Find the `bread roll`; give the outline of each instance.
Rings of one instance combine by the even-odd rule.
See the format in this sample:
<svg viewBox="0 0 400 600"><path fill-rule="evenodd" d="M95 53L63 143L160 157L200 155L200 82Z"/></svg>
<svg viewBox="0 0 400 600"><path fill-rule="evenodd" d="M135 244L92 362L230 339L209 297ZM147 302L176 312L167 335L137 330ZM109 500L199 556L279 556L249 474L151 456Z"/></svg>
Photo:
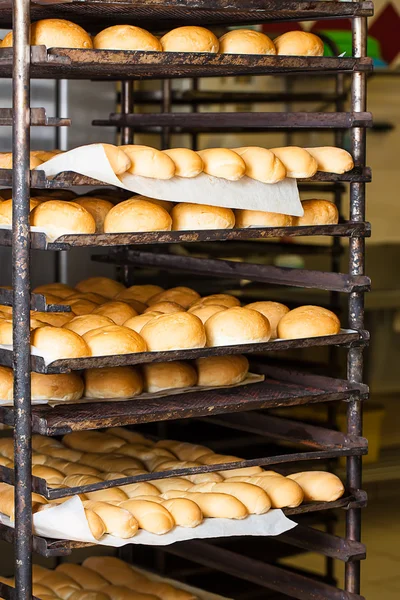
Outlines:
<svg viewBox="0 0 400 600"><path fill-rule="evenodd" d="M211 454L213 454L212 450L204 446L185 442L181 442L173 440L161 440L157 443L157 447L170 450L172 452L181 460L196 461L199 457Z"/></svg>
<svg viewBox="0 0 400 600"><path fill-rule="evenodd" d="M219 50L220 53L229 54L247 54L270 55L275 55L276 53L275 45L270 38L261 32L249 29L236 29L228 32L222 36L219 40L220 45Z"/></svg>
<svg viewBox="0 0 400 600"><path fill-rule="evenodd" d="M136 591L132 591L130 588L122 586L117 586L113 585L106 588L105 587L105 591L111 600L158 600L158 597L151 594L144 593L144 594Z"/></svg>
<svg viewBox="0 0 400 600"><path fill-rule="evenodd" d="M52 437L43 436L35 433L32 437L32 446L34 450L44 451L45 448L63 448L63 444L56 439ZM4 442L7 440L1 440Z"/></svg>
<svg viewBox="0 0 400 600"><path fill-rule="evenodd" d="M110 301L100 306L94 310L92 314L99 315L107 317L117 325L123 325L124 322L133 317L137 316L137 312L128 304L124 302L116 301Z"/></svg>
<svg viewBox="0 0 400 600"><path fill-rule="evenodd" d="M13 202L11 198L0 203L0 225L4 225L11 226L12 224L12 210ZM35 198L30 198L30 213L42 202Z"/></svg>
<svg viewBox="0 0 400 600"><path fill-rule="evenodd" d="M161 207L153 203L143 200L130 199L118 204L107 214L104 224L104 231L108 233L133 232L166 231L171 230L172 220L167 211Z"/></svg>
<svg viewBox="0 0 400 600"><path fill-rule="evenodd" d="M234 307L218 313L209 318L204 326L206 331L207 341L207 346L227 346L239 344L256 343L263 343L269 341L271 334L271 329L268 320L262 315L256 311L250 309L239 307Z"/></svg>
<svg viewBox="0 0 400 600"><path fill-rule="evenodd" d="M171 470L171 471L190 468L198 467L202 466L200 462L190 461L182 461L174 459L169 460L162 456L157 456L152 460L148 460L147 465L150 470L154 472L161 472Z"/></svg>
<svg viewBox="0 0 400 600"><path fill-rule="evenodd" d="M203 162L199 155L195 151L185 148L175 148L162 151L172 159L175 165L175 177L191 178L195 177L203 171Z"/></svg>
<svg viewBox="0 0 400 600"><path fill-rule="evenodd" d="M3 466L10 468L13 468L14 463L10 460L4 457L5 456L0 456L0 465Z"/></svg>
<svg viewBox="0 0 400 600"><path fill-rule="evenodd" d="M0 399L5 401L12 402L13 400L13 371L11 368L0 366ZM0 448L0 454L1 452L1 446Z"/></svg>
<svg viewBox="0 0 400 600"><path fill-rule="evenodd" d="M91 351L84 339L74 332L66 329L56 327L46 326L33 330L31 337L31 342L34 347L45 355L51 357L52 361L61 359L85 357L91 356Z"/></svg>
<svg viewBox="0 0 400 600"><path fill-rule="evenodd" d="M92 570L83 566L71 563L61 563L56 567L56 571L63 573L70 577L82 585L85 589L99 591L103 588L108 585L108 581L99 574Z"/></svg>
<svg viewBox="0 0 400 600"><path fill-rule="evenodd" d="M70 21L62 19L43 19L31 24L30 33L30 42L32 46L39 46L43 45L49 48L76 48L89 49L93 48L91 36L80 26ZM8 47L13 45L12 31L3 39L2 47Z"/></svg>
<svg viewBox="0 0 400 600"><path fill-rule="evenodd" d="M144 314L138 315L129 319L124 323L124 327L126 327L140 334L141 331L145 324L152 320L153 318L164 313L156 311L151 311Z"/></svg>
<svg viewBox="0 0 400 600"><path fill-rule="evenodd" d="M354 168L354 162L352 156L345 150L340 148L332 147L326 146L328 147L322 147L308 148L306 149L316 161L318 166L318 171L342 174Z"/></svg>
<svg viewBox="0 0 400 600"><path fill-rule="evenodd" d="M76 199L75 203L81 206L91 214L95 221L96 229L96 233L104 233L104 224L105 218L108 213L113 207L114 205L110 202L106 200L97 198L89 197L82 197L77 199Z"/></svg>
<svg viewBox="0 0 400 600"><path fill-rule="evenodd" d="M241 147L232 149L244 160L246 168L245 175L252 179L268 184L273 184L283 180L286 176L286 168L279 158L270 150L260 147ZM237 29L229 33L238 33Z"/></svg>
<svg viewBox="0 0 400 600"><path fill-rule="evenodd" d="M126 456L114 456L112 455L108 458L103 455L88 453L80 460L86 464L91 464L104 471L115 472L121 472L127 476L143 474L143 464L139 461ZM133 473L130 471L136 471ZM140 470L140 473L137 471ZM119 448L118 452L120 452Z"/></svg>
<svg viewBox="0 0 400 600"><path fill-rule="evenodd" d="M204 325L209 318L213 315L220 312L225 311L227 307L210 304L211 305L196 306L192 308L187 311L196 316L201 320Z"/></svg>
<svg viewBox="0 0 400 600"><path fill-rule="evenodd" d="M144 383L144 391L154 393L169 389L180 389L194 386L197 382L197 374L193 366L188 363L177 361L172 362L145 364L142 368Z"/></svg>
<svg viewBox="0 0 400 600"><path fill-rule="evenodd" d="M123 284L109 278L105 277L92 277L81 281L76 285L76 289L82 292L93 292L110 299L114 298L118 294L126 289Z"/></svg>
<svg viewBox="0 0 400 600"><path fill-rule="evenodd" d="M279 213L275 213L264 211L256 211L244 209L236 209L235 212L236 224L236 228L265 227L291 227L294 223L294 219L292 216Z"/></svg>
<svg viewBox="0 0 400 600"><path fill-rule="evenodd" d="M303 148L292 146L288 147L272 148L271 150L282 162L286 169L286 176L290 178L308 178L314 176L318 169L318 163L309 152Z"/></svg>
<svg viewBox="0 0 400 600"><path fill-rule="evenodd" d="M107 594L97 591L86 589L75 592L70 596L68 600L109 600L109 596Z"/></svg>
<svg viewBox="0 0 400 600"><path fill-rule="evenodd" d="M120 507L126 509L134 516L138 523L140 528L155 534L165 534L173 528L175 524L171 514L162 506L154 502L134 499L130 499L120 504Z"/></svg>
<svg viewBox="0 0 400 600"><path fill-rule="evenodd" d="M50 151L38 150L34 151L30 150L30 155L39 158L41 161L46 162L55 156L59 155L57 154L61 154L65 151L63 151L59 149L55 149ZM56 189L54 193L57 193ZM67 198L71 200L71 197ZM75 193L74 196L75 198Z"/></svg>
<svg viewBox="0 0 400 600"><path fill-rule="evenodd" d="M165 500L156 499L157 503L161 502L163 507L167 509L174 519L176 525L188 528L194 528L201 524L203 520L203 515L199 506L193 501L186 498L173 498Z"/></svg>
<svg viewBox="0 0 400 600"><path fill-rule="evenodd" d="M0 483L0 512L10 517L11 521L14 521L14 487L6 483ZM43 497L36 493L32 493L32 508L35 509L38 505L43 504L47 504L47 500Z"/></svg>
<svg viewBox="0 0 400 600"><path fill-rule="evenodd" d="M144 311L144 315L150 314L154 316L158 316L162 314L171 314L179 312L182 312L183 308L181 305L174 302L165 301L161 301L149 307Z"/></svg>
<svg viewBox="0 0 400 600"><path fill-rule="evenodd" d="M170 31L161 38L161 42L163 51L174 52L202 52L217 53L219 48L219 42L215 35L210 31L202 27L194 26L183 26Z"/></svg>
<svg viewBox="0 0 400 600"><path fill-rule="evenodd" d="M289 31L277 37L274 41L276 49L278 55L307 56L323 56L324 52L324 45L321 39L317 36L309 32L301 31Z"/></svg>
<svg viewBox="0 0 400 600"><path fill-rule="evenodd" d="M50 588L46 586L39 583L33 583L32 590L32 595L42 599L48 600L52 599L57 600L57 597L54 591ZM12 584L8 583L8 585L12 585L12 587L14 587Z"/></svg>
<svg viewBox="0 0 400 600"><path fill-rule="evenodd" d="M45 479L48 484L59 484L63 482L64 478L64 474L54 468L48 466L42 465L32 465L32 475Z"/></svg>
<svg viewBox="0 0 400 600"><path fill-rule="evenodd" d="M182 478L170 478L166 479L162 479L152 480L152 484L162 493L166 492L170 490L175 490L186 491L190 489L193 485L191 482L186 479Z"/></svg>
<svg viewBox="0 0 400 600"><path fill-rule="evenodd" d="M147 300L147 304L152 307L157 303L166 301L170 302L174 302L186 309L190 306L195 302L200 299L200 295L194 290L190 288L183 286L178 286L156 294Z"/></svg>
<svg viewBox="0 0 400 600"><path fill-rule="evenodd" d="M142 435L142 434L123 427L111 427L106 430L106 433L119 437L130 443L134 444L138 444L150 446L154 446L154 442Z"/></svg>
<svg viewBox="0 0 400 600"><path fill-rule="evenodd" d="M95 293L91 292L80 292L76 291L65 299L68 303L72 300L88 300L93 303L99 305L103 304L107 302L107 298Z"/></svg>
<svg viewBox="0 0 400 600"><path fill-rule="evenodd" d="M127 155L131 162L131 166L128 170L129 173L143 177L165 180L170 179L175 175L175 165L172 159L166 154L159 150L148 146L138 145L125 145L120 147Z"/></svg>
<svg viewBox="0 0 400 600"><path fill-rule="evenodd" d="M52 283L46 284L34 288L33 292L39 294L53 294L57 296L62 299L67 298L76 292L74 288L62 283Z"/></svg>
<svg viewBox="0 0 400 600"><path fill-rule="evenodd" d="M49 570L50 569L48 569L36 564L32 564L32 579L33 583L38 583Z"/></svg>
<svg viewBox="0 0 400 600"><path fill-rule="evenodd" d="M156 487L151 484L147 482L140 482L138 483L132 483L120 486L124 493L130 498L134 498L144 495L150 497L159 496L160 492ZM108 475L105 479L111 479Z"/></svg>
<svg viewBox="0 0 400 600"><path fill-rule="evenodd" d="M230 495L222 493L203 493L174 491L172 490L162 495L167 499L174 498L186 498L195 502L199 507L205 517L210 518L242 519L249 515L245 505L236 498Z"/></svg>
<svg viewBox="0 0 400 600"><path fill-rule="evenodd" d="M233 456L218 454L213 453L213 454L206 455L199 458L198 460L201 464L208 465L231 463L239 462L243 460L237 457ZM218 472L223 478L230 479L237 476L249 476L256 475L262 472L261 468L257 466L251 466L249 467L244 467L237 469L232 469Z"/></svg>
<svg viewBox="0 0 400 600"><path fill-rule="evenodd" d="M80 376L76 373L60 374L42 374L31 372L31 397L32 401L45 400L70 401L77 401L83 396L84 388L83 382Z"/></svg>
<svg viewBox="0 0 400 600"><path fill-rule="evenodd" d="M195 362L198 375L198 386L207 387L232 385L240 383L246 379L249 368L249 363L246 357L241 355L205 357L196 360Z"/></svg>
<svg viewBox="0 0 400 600"><path fill-rule="evenodd" d="M116 295L115 299L119 301L123 301L136 300L145 304L147 304L147 300L148 300L153 296L159 293L164 291L164 289L158 285L148 284L143 285L134 285L122 291Z"/></svg>
<svg viewBox="0 0 400 600"><path fill-rule="evenodd" d="M144 200L150 203L158 206L162 208L168 212L170 215L170 213L172 209L175 204L174 202L165 200L157 199L142 195L135 195L128 199L143 200Z"/></svg>
<svg viewBox="0 0 400 600"><path fill-rule="evenodd" d="M90 234L95 233L96 229L95 221L91 214L81 206L73 202L67 202L56 200L50 200L37 206L31 213L31 225L44 229L47 235L53 239L69 234Z"/></svg>
<svg viewBox="0 0 400 600"><path fill-rule="evenodd" d="M299 484L303 491L304 495L304 502L321 501L332 502L343 496L345 489L340 479L332 473L321 471L310 471L308 472L300 472L289 475L288 478Z"/></svg>
<svg viewBox="0 0 400 600"><path fill-rule="evenodd" d="M222 294L215 294L203 297L198 300L193 304L192 304L188 310L192 312L199 307L211 305L216 305L221 306L226 308L230 308L240 306L240 302L238 298L229 294Z"/></svg>
<svg viewBox="0 0 400 600"><path fill-rule="evenodd" d="M200 230L225 229L230 229L234 227L235 223L235 217L233 211L228 208L205 205L201 204L179 203L172 210L172 229L181 231Z"/></svg>
<svg viewBox="0 0 400 600"><path fill-rule="evenodd" d="M340 322L338 318L332 311L318 306L306 305L292 310L285 315L280 321L278 325L278 337L286 339L298 339L331 335L339 334L340 330Z"/></svg>
<svg viewBox="0 0 400 600"><path fill-rule="evenodd" d="M117 504L127 499L127 495L119 488L102 489L89 492L85 492L85 496L90 500L107 503L106 502ZM81 475L70 475L65 477L64 481L64 485L68 487L76 487L95 483L99 483L103 480L95 476ZM89 506L85 508L90 508Z"/></svg>
<svg viewBox="0 0 400 600"><path fill-rule="evenodd" d="M81 452L66 448L50 447L52 448L47 448L43 449L43 453L50 456L55 458L59 458L67 461L76 463L80 460L82 456L82 452Z"/></svg>
<svg viewBox="0 0 400 600"><path fill-rule="evenodd" d="M271 328L271 339L274 339L278 337L277 328L280 321L290 310L286 305L277 302L269 301L259 301L246 305L246 308L257 311L263 315L267 318L270 324Z"/></svg>
<svg viewBox="0 0 400 600"><path fill-rule="evenodd" d="M114 367L98 369L87 369L84 374L85 384L85 395L89 398L101 399L108 398L113 399L120 398L124 399L133 397L141 393L143 389L143 382L141 374L136 368L129 367Z"/></svg>
<svg viewBox="0 0 400 600"><path fill-rule="evenodd" d="M162 51L162 46L159 40L149 32L142 28L130 25L114 25L103 30L94 37L93 44L95 49L128 50L151 51Z"/></svg>
<svg viewBox="0 0 400 600"><path fill-rule="evenodd" d="M107 453L116 451L127 442L122 439L112 435L88 430L90 431L77 431L66 434L63 438L63 444L69 448L86 452Z"/></svg>
<svg viewBox="0 0 400 600"><path fill-rule="evenodd" d="M91 314L96 308L100 305L87 299L79 299L77 298L72 300L66 299L62 302L70 306L75 315L80 316Z"/></svg>
<svg viewBox="0 0 400 600"><path fill-rule="evenodd" d="M223 493L233 496L239 500L246 508L249 514L265 514L271 507L271 502L265 491L255 485L243 482L236 482L226 481L221 483L217 483L201 484L193 487L190 491L204 493L202 492Z"/></svg>
<svg viewBox="0 0 400 600"><path fill-rule="evenodd" d="M129 565L117 557L103 556L92 556L85 559L82 566L101 575L115 586L122 585L129 587L134 586L140 581L146 581L146 578L142 574L137 572Z"/></svg>
<svg viewBox="0 0 400 600"><path fill-rule="evenodd" d="M96 314L89 314L85 315L78 316L73 319L64 325L64 328L74 332L81 336L82 336L89 331L115 324L110 318L100 315Z"/></svg>
<svg viewBox="0 0 400 600"><path fill-rule="evenodd" d="M39 321L45 324L50 325L56 327L62 327L76 316L74 312L69 312L61 313L52 312L48 313L46 312L32 311L31 314L35 321Z"/></svg>
<svg viewBox="0 0 400 600"><path fill-rule="evenodd" d="M13 329L12 320L1 320L0 323L0 344L5 345L12 346L13 344Z"/></svg>
<svg viewBox="0 0 400 600"><path fill-rule="evenodd" d="M337 224L339 220L339 213L337 207L333 202L325 200L310 199L301 202L304 210L304 216L294 218L294 225L301 226L308 226L332 224Z"/></svg>
<svg viewBox="0 0 400 600"><path fill-rule="evenodd" d="M183 312L161 315L148 322L141 331L141 335L147 345L149 351L162 351L197 348L203 348L206 344L206 336L203 324L197 317L191 314Z"/></svg>
<svg viewBox="0 0 400 600"><path fill-rule="evenodd" d="M114 506L105 502L93 501L84 501L83 503L84 507L94 511L103 521L106 527L106 533L124 539L132 538L136 533L138 529L138 524L137 522L128 511L120 507Z"/></svg>
<svg viewBox="0 0 400 600"><path fill-rule="evenodd" d="M93 356L102 356L122 354L127 354L141 352L145 352L147 349L146 343L140 335L128 328L114 325L93 330L86 333L83 338L89 347Z"/></svg>
<svg viewBox="0 0 400 600"><path fill-rule="evenodd" d="M13 165L12 152L5 153L3 151L0 155L0 169L12 169ZM34 156L30 156L30 169L32 170L40 166L44 162L38 158ZM9 34L8 33L6 37L0 47L7 47L13 44L8 44L4 45L4 43ZM11 34L12 36L12 31Z"/></svg>
<svg viewBox="0 0 400 600"><path fill-rule="evenodd" d="M75 581L67 575L56 571L50 570L41 578L40 583L50 588L51 588L56 595L63 600L67 600L74 592L82 589L80 585Z"/></svg>
<svg viewBox="0 0 400 600"><path fill-rule="evenodd" d="M100 472L99 470L93 467L74 462L70 462L60 459L49 457L47 457L46 465L50 466L62 472L65 476L70 475L91 475L98 476Z"/></svg>
<svg viewBox="0 0 400 600"><path fill-rule="evenodd" d="M302 503L303 499L303 492L299 484L293 485L295 482L287 478L278 475L265 477L261 476L252 476L250 477L236 476L228 481L233 482L247 482L262 488L266 492L270 499L272 508L298 507Z"/></svg>
<svg viewBox="0 0 400 600"><path fill-rule="evenodd" d="M203 161L203 171L207 174L216 177L226 179L232 181L236 181L240 179L245 175L246 167L244 160L234 151L224 148L212 148L199 151L199 154Z"/></svg>

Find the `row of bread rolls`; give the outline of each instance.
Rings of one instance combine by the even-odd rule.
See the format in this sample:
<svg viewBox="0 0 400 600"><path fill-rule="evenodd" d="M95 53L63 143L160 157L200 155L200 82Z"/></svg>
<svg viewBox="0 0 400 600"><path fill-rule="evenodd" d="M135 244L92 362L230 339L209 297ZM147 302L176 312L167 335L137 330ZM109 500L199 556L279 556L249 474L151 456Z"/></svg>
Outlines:
<svg viewBox="0 0 400 600"><path fill-rule="evenodd" d="M109 27L98 33L94 38L81 27L73 22L62 19L44 19L31 24L30 37L30 45L43 45L49 48L54 47L96 49L184 52L197 52L239 54L316 56L322 56L324 52L324 46L322 40L314 34L301 31L294 31L286 33L278 37L273 41L263 33L247 29L238 29L228 32L219 39L209 30L199 26L185 26L173 29L159 39L148 31L139 27L130 25L117 25ZM9 32L1 42L0 47L11 47L13 43L13 33Z"/></svg>
<svg viewBox="0 0 400 600"><path fill-rule="evenodd" d="M215 387L237 385L246 379L250 365L246 357L239 355L234 356L204 357L192 362L177 361L146 364L139 367L114 367L98 369L87 369L82 376L76 373L60 374L48 374L31 373L31 398L33 402L49 400L60 402L66 401L70 402L79 400L83 397L90 399L129 399L144 393L158 393L162 391L195 387ZM0 400L13 402L13 369L6 367L0 366Z"/></svg>
<svg viewBox="0 0 400 600"><path fill-rule="evenodd" d="M32 569L33 595L41 600L183 600L196 600L197 596L173 585L160 578L153 580L150 574L137 570L120 559L115 557L101 556L93 556L85 560L82 566L66 562L58 565L54 571L35 564ZM12 587L16 584L13 578L1 578L2 582Z"/></svg>

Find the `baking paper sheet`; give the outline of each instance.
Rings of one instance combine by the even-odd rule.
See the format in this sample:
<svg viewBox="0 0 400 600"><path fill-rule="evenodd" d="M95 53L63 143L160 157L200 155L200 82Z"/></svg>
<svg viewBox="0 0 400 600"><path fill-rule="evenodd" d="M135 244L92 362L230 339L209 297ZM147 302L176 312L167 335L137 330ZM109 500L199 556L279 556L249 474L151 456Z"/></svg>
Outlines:
<svg viewBox="0 0 400 600"><path fill-rule="evenodd" d="M123 539L107 534L97 541L91 534L85 514L82 502L78 496L74 497L61 504L33 515L33 526L35 534L46 538L63 539L85 542L106 546L119 547L129 544L136 544L158 546L170 545L176 542L197 539L216 538L236 536L277 536L295 527L297 524L286 517L280 509L273 509L263 515L251 515L241 520L213 518L206 518L202 524L194 528L186 528L177 526L167 534L157 535L141 530L132 538ZM10 519L4 515L1 515L1 522L9 526L11 525Z"/></svg>

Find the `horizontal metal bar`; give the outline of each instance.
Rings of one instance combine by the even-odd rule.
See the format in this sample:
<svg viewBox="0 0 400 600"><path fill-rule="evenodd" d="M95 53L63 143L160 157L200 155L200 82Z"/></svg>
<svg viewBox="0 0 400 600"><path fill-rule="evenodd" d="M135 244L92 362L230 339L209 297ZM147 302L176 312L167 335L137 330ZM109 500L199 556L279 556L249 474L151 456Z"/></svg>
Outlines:
<svg viewBox="0 0 400 600"><path fill-rule="evenodd" d="M70 312L71 308L69 305L47 304L45 296L41 294L37 294L33 293L31 296L31 309L43 312ZM0 288L0 304L8 306L13 306L13 293L11 289Z"/></svg>
<svg viewBox="0 0 400 600"><path fill-rule="evenodd" d="M298 524L295 528L280 535L278 540L311 552L315 552L345 562L352 560L362 560L366 558L366 548L364 544L351 540L347 540L331 534Z"/></svg>
<svg viewBox="0 0 400 600"><path fill-rule="evenodd" d="M31 120L30 122L31 126L71 126L71 120L67 118L47 117L46 110L45 108L30 108L31 116ZM10 108L0 108L0 126L12 126L13 122L13 110Z"/></svg>
<svg viewBox="0 0 400 600"><path fill-rule="evenodd" d="M248 264L227 260L198 258L169 254L158 254L151 252L143 252L129 249L126 253L110 255L96 255L91 258L96 261L106 263L152 267L175 270L201 275L210 275L238 279L244 279L271 284L312 289L321 289L349 293L356 291L369 291L371 282L367 276L355 276L338 273L277 267L269 265L248 263Z"/></svg>

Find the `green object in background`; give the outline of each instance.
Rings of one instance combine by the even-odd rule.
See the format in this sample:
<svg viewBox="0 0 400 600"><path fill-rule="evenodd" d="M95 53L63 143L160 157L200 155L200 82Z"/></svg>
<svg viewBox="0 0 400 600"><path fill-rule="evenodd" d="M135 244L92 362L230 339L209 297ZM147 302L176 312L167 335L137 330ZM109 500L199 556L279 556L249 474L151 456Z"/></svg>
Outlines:
<svg viewBox="0 0 400 600"><path fill-rule="evenodd" d="M345 52L345 56L350 57L352 56L352 35L351 31L337 30L327 30L318 32L331 39L337 45L339 55ZM379 41L368 35L367 45L368 50L367 52L368 56L374 59L382 60L382 58ZM324 48L325 46L324 56L335 56L328 44L324 41Z"/></svg>

